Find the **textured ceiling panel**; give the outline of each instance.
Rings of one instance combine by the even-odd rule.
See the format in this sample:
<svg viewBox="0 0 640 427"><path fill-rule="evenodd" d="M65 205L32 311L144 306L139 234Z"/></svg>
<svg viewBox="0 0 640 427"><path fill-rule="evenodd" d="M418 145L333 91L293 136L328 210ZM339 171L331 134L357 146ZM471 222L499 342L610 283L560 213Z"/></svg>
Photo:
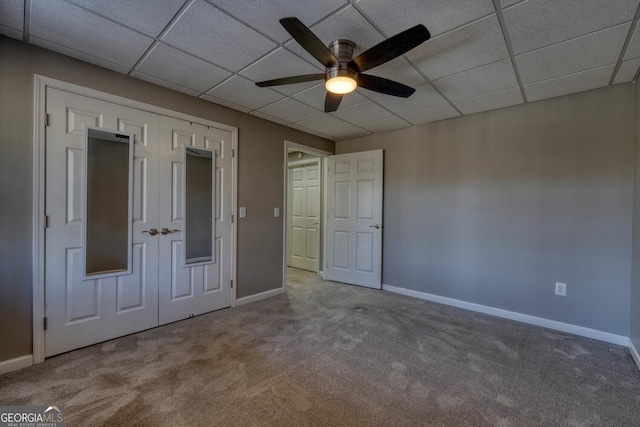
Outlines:
<svg viewBox="0 0 640 427"><path fill-rule="evenodd" d="M510 58L501 61L463 72L434 82L434 85L451 101L455 101L478 96L499 91L519 86Z"/></svg>
<svg viewBox="0 0 640 427"><path fill-rule="evenodd" d="M132 67L140 58L151 44L153 40L149 38L61 0L48 0L32 2L31 22L30 26L31 34L62 46L125 66Z"/></svg>
<svg viewBox="0 0 640 427"><path fill-rule="evenodd" d="M281 43L291 38L291 37L278 22L280 18L295 16L308 26L312 25L349 3L345 0L302 1L298 0L208 0L209 2L218 6L223 10L236 17L271 38Z"/></svg>
<svg viewBox="0 0 640 427"><path fill-rule="evenodd" d="M44 48L53 51L102 67L108 69L125 74L126 74L130 68L117 64L68 48L56 44L39 38L40 37L30 36L30 43Z"/></svg>
<svg viewBox="0 0 640 427"><path fill-rule="evenodd" d="M540 82L525 86L526 95L529 101L533 101L565 95L606 86L611 78L615 66L611 65L587 71Z"/></svg>
<svg viewBox="0 0 640 427"><path fill-rule="evenodd" d="M523 103L524 101L519 87L471 98L462 100L454 103L455 106L464 114L469 114L506 107Z"/></svg>
<svg viewBox="0 0 640 427"><path fill-rule="evenodd" d="M392 116L390 117L361 124L359 126L374 133L376 133L399 129L412 126L412 124L401 118L397 116Z"/></svg>
<svg viewBox="0 0 640 427"><path fill-rule="evenodd" d="M372 132L355 126L350 126L333 131L326 132L327 135L334 137L338 140L354 138L372 134Z"/></svg>
<svg viewBox="0 0 640 427"><path fill-rule="evenodd" d="M22 32L24 24L24 0L2 0L0 3L0 25L17 31Z"/></svg>
<svg viewBox="0 0 640 427"><path fill-rule="evenodd" d="M200 91L195 90L184 87L174 83L170 82L151 76L136 71L131 74L133 77L150 82L151 83L184 93L193 96L198 96L200 93Z"/></svg>
<svg viewBox="0 0 640 427"><path fill-rule="evenodd" d="M136 70L145 74L189 88L199 91L201 93L207 91L215 85L231 75L231 73L227 71L185 53L163 44L158 44L150 53L139 66Z"/></svg>
<svg viewBox="0 0 640 427"><path fill-rule="evenodd" d="M185 12L171 28L163 38L163 41L228 70L237 71L254 61L259 57L274 49L277 45L238 21L202 0L196 0Z"/></svg>
<svg viewBox="0 0 640 427"><path fill-rule="evenodd" d="M401 117L415 125L437 121L460 116L460 114L449 104L444 104L439 106L429 108L401 115Z"/></svg>
<svg viewBox="0 0 640 427"><path fill-rule="evenodd" d="M295 123L297 125L315 132L326 133L326 132L335 130L349 126L349 123L337 118L330 115L323 114L323 115L318 116Z"/></svg>
<svg viewBox="0 0 640 427"><path fill-rule="evenodd" d="M372 18L388 37L392 36L406 29L419 24L425 25L434 37L454 28L465 24L496 11L491 0L397 0L393 1L385 0L359 0L355 3L365 14Z"/></svg>
<svg viewBox="0 0 640 427"><path fill-rule="evenodd" d="M523 83L527 84L575 73L610 64L615 64L620 55L620 51L629 30L630 24L626 23L621 25L574 39L518 56L516 58Z"/></svg>
<svg viewBox="0 0 640 427"><path fill-rule="evenodd" d="M400 57L372 69L368 70L365 74L368 74L393 80L397 81L403 84L414 87L422 84L427 81L404 57ZM366 89L361 89L366 96L371 99L380 97L385 95L380 93L371 91Z"/></svg>
<svg viewBox="0 0 640 427"><path fill-rule="evenodd" d="M23 32L4 26L0 25L0 35L2 35L16 39L22 41L23 39Z"/></svg>
<svg viewBox="0 0 640 427"><path fill-rule="evenodd" d="M323 114L320 110L315 109L307 105L290 98L286 98L259 109L258 111L280 119L288 123L294 123Z"/></svg>
<svg viewBox="0 0 640 427"><path fill-rule="evenodd" d="M113 20L123 25L134 29L154 38L158 36L169 23L185 2L184 0L107 0L68 0L68 1L93 12Z"/></svg>
<svg viewBox="0 0 640 427"><path fill-rule="evenodd" d="M638 6L639 0L617 0L613 1L593 0L528 0L507 9L503 12L515 54L519 54L573 38L625 22L632 20Z"/></svg>
<svg viewBox="0 0 640 427"><path fill-rule="evenodd" d="M233 102L242 105L251 110L259 108L279 100L285 96L268 88L259 88L251 81L240 76L236 75L225 81L208 92L207 95Z"/></svg>
<svg viewBox="0 0 640 427"><path fill-rule="evenodd" d="M367 101L345 108L341 108L331 114L348 122L356 125L392 116L393 114L387 110L371 101Z"/></svg>
<svg viewBox="0 0 640 427"><path fill-rule="evenodd" d="M412 50L406 56L429 78L433 80L437 79L507 58L509 54L497 16L492 14L491 16L432 39Z"/></svg>
<svg viewBox="0 0 640 427"><path fill-rule="evenodd" d="M615 79L614 84L625 83L633 80L640 66L640 58L624 61L619 69Z"/></svg>

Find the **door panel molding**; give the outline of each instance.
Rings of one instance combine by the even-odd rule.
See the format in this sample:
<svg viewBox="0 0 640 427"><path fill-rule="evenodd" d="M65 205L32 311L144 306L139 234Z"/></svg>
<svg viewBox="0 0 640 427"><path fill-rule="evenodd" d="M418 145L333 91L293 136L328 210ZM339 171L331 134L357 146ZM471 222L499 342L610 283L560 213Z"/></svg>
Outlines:
<svg viewBox="0 0 640 427"><path fill-rule="evenodd" d="M32 250L33 262L32 266L33 280L32 284L33 296L32 339L34 364L44 361L46 348L45 343L45 229L47 222L45 215L45 150L46 130L49 118L46 109L47 89L55 89L113 104L163 116L170 117L231 132L231 141L234 152L238 153L238 128L231 126L153 105L36 74L34 79L33 150L33 193ZM238 156L232 158L232 201L224 215L235 215L237 208L237 192ZM231 236L231 280L237 283L237 261L236 257L237 237L237 224L233 222ZM231 307L236 306L237 294L237 285L232 288ZM137 123L124 122L116 124L120 127L135 127ZM141 128L140 133L144 142L139 145L146 145L146 129Z"/></svg>

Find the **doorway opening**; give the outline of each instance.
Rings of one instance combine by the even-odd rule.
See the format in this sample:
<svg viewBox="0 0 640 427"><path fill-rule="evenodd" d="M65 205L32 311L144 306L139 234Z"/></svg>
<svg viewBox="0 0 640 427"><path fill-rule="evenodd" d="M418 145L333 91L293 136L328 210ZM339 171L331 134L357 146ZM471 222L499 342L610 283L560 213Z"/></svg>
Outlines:
<svg viewBox="0 0 640 427"><path fill-rule="evenodd" d="M283 265L283 288L286 290L288 268L293 268L315 273L324 278L324 230L326 198L325 190L326 170L326 158L333 153L309 147L289 141L285 141L284 158L284 190Z"/></svg>

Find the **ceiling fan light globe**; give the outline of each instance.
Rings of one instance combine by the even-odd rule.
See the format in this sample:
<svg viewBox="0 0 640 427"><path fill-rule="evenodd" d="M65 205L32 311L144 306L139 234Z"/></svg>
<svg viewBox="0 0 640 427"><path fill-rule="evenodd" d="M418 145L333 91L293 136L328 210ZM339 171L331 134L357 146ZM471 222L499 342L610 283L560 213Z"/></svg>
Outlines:
<svg viewBox="0 0 640 427"><path fill-rule="evenodd" d="M346 76L338 76L328 79L325 84L326 89L330 92L337 94L346 94L354 91L357 86L357 82L353 78Z"/></svg>

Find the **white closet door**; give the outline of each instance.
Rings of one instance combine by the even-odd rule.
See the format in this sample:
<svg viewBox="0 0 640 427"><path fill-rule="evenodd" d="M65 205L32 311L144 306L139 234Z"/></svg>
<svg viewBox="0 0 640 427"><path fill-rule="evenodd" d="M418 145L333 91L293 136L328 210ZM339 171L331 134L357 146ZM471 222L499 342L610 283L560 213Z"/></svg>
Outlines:
<svg viewBox="0 0 640 427"><path fill-rule="evenodd" d="M374 288L381 289L382 241L383 154L382 150L369 151L338 155L328 157L327 198L327 265L326 278L330 280Z"/></svg>
<svg viewBox="0 0 640 427"><path fill-rule="evenodd" d="M319 248L320 198L320 169L318 164L299 167L289 169L289 194L291 198L290 207L288 236L289 234L289 266L315 272L318 272Z"/></svg>
<svg viewBox="0 0 640 427"><path fill-rule="evenodd" d="M159 116L145 112L54 89L47 89L46 111L50 116L50 126L46 128L46 213L49 221L45 236L46 314L49 323L46 332L46 357L156 326L158 318L158 237L141 232L157 226L158 185L156 178L156 163ZM83 137L85 125L102 127L134 134L133 221L132 274L95 280L82 280L82 194Z"/></svg>
<svg viewBox="0 0 640 427"><path fill-rule="evenodd" d="M158 181L161 189L159 203L159 229L166 228L171 233L159 235L160 267L159 292L159 323L164 324L196 315L231 306L231 249L232 227L231 221L232 203L232 133L225 130L217 129L163 116L161 120L160 168ZM184 200L183 179L184 175L183 152L185 146L203 147L215 150L216 177L214 219L215 240L212 263L193 267L185 266L184 245Z"/></svg>

